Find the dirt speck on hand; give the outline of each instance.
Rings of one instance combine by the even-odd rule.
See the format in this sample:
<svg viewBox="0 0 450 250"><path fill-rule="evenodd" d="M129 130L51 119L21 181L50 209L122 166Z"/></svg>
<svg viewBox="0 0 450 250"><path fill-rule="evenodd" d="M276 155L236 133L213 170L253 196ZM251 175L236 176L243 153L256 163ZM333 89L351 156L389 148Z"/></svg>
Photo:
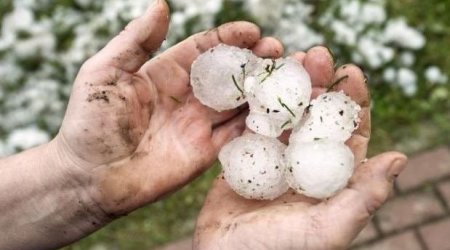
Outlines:
<svg viewBox="0 0 450 250"><path fill-rule="evenodd" d="M100 92L96 92L91 94L90 93L87 99L88 102L97 101L103 101L107 103L109 103L110 99L109 101L108 92L106 91L98 91Z"/></svg>

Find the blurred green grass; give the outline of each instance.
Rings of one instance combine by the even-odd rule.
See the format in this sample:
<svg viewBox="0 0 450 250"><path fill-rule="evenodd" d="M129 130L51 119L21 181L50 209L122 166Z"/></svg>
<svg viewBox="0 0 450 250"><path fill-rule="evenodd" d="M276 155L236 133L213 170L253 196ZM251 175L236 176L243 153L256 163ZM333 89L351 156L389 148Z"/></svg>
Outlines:
<svg viewBox="0 0 450 250"><path fill-rule="evenodd" d="M402 94L381 85L371 85L374 110L372 115L373 127L372 139L369 151L370 156L382 151L396 149L410 153L439 144L446 144L450 142L450 104L449 99L445 94L450 90L448 85L421 88L417 96L413 98L405 98ZM100 245L110 249L148 249L192 234L195 224L195 219L203 202L206 193L214 177L221 170L217 164L192 183L164 200L140 209L114 222L88 237L74 244L62 249L69 250L91 249L91 247ZM450 16L446 14L450 9L450 1L433 0L429 1L413 0L388 1L389 11L393 16L405 15L410 23L420 28L427 37L427 47L420 52L418 60L423 67L433 64L440 66L446 74L450 76ZM234 6L230 5L222 11L215 22L220 23L245 17L245 13L237 12L232 12ZM327 4L327 1L320 1L319 5Z"/></svg>
<svg viewBox="0 0 450 250"><path fill-rule="evenodd" d="M448 95L450 89L448 84L441 86L427 86L421 83L417 95L412 98L407 98L389 90L379 91L382 86L371 86L372 97L374 104L372 115L372 138L369 150L370 155L386 150L393 149L403 150L408 153L442 144L448 144L450 140L450 99ZM427 46L419 52L417 59L419 68L425 68L430 65L437 65L442 68L445 74L450 75L450 16L446 14L450 9L450 1L433 0L429 1L411 0L402 0L394 1L387 1L390 16L405 16L412 26L418 27L423 32L427 39Z"/></svg>

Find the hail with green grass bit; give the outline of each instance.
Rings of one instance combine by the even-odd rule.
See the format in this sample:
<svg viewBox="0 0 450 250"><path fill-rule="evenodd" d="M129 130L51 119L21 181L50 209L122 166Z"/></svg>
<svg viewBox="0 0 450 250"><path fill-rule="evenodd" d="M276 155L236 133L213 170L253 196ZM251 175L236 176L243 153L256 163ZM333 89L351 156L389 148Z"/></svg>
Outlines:
<svg viewBox="0 0 450 250"><path fill-rule="evenodd" d="M290 138L290 143L299 142L306 142L314 140L314 138L323 139L327 139L337 141L345 141L350 138L352 133L358 126L360 121L359 114L361 107L343 92L339 92L328 92L320 95L315 99L311 101L309 111L302 124L302 126L295 127Z"/></svg>
<svg viewBox="0 0 450 250"><path fill-rule="evenodd" d="M310 77L302 65L293 59L264 59L256 57L248 50L221 44L200 55L192 65L191 74L191 82L194 94L203 104L219 111L235 108L248 101L250 112L246 120L247 127L255 133L250 132L233 140L221 148L219 157L224 173L224 178L235 192L248 199L272 200L286 192L289 186L297 192L310 197L321 199L334 195L346 185L354 169L354 157L352 151L344 144L358 127L360 107L343 92L332 92L336 86L349 76L344 76L331 83L326 93L320 95L310 103L312 89ZM294 128L287 147L276 139L285 129ZM171 97L176 103L180 102L175 97Z"/></svg>
<svg viewBox="0 0 450 250"><path fill-rule="evenodd" d="M230 110L239 106L246 102L244 91L244 82L247 74L253 70L257 61L257 57L248 49L243 49L223 44L210 49L198 57L193 63L191 67L191 72L190 79L194 94L201 103L218 111Z"/></svg>
<svg viewBox="0 0 450 250"><path fill-rule="evenodd" d="M286 59L283 58L279 59L261 59L254 73L254 76L248 76L244 84L245 92L249 105L250 113L246 120L247 126L253 131L260 134L271 137L278 137L284 130L289 129L296 125L302 117L306 106L308 105L311 94L311 81L309 75L303 67L303 66L293 59L288 58Z"/></svg>

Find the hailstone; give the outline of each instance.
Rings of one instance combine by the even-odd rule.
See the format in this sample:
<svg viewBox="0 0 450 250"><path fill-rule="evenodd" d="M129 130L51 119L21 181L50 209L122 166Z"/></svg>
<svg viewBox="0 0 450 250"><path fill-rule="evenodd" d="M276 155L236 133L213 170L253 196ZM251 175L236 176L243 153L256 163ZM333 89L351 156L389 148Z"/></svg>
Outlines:
<svg viewBox="0 0 450 250"><path fill-rule="evenodd" d="M344 142L351 137L353 131L358 127L360 120L358 114L361 109L361 107L341 91L339 92L328 92L320 95L310 103L309 113L301 124L295 128L290 138L290 143L299 142L307 142L316 140L325 139Z"/></svg>
<svg viewBox="0 0 450 250"><path fill-rule="evenodd" d="M343 142L339 142L328 140L319 140L310 142L301 142L290 144L286 151L286 178L290 187L300 193L310 197L321 199L327 198L333 195L346 186L348 181L352 174L354 169L354 157L352 152Z"/></svg>
<svg viewBox="0 0 450 250"><path fill-rule="evenodd" d="M247 127L257 134L247 134L237 138L223 146L219 154L219 159L222 164L225 179L235 192L247 199L272 200L286 192L289 187L307 196L320 199L330 197L346 186L354 170L354 157L352 152L344 143L358 126L361 107L342 92L330 92L322 94L309 103L312 90L310 77L302 65L293 59L263 59L257 57L249 50L221 44L198 56L191 67L191 83L194 95L199 99L201 103L218 111L233 109L248 101L250 112L246 120ZM290 138L290 145L287 147L276 139L284 130L294 128ZM308 106L308 112L303 113Z"/></svg>
<svg viewBox="0 0 450 250"><path fill-rule="evenodd" d="M258 66L251 76L247 77L244 84L245 93L249 106L250 112L246 120L247 126L256 133L271 137L278 137L286 129L291 128L299 122L303 115L304 110L308 106L311 94L311 81L309 75L301 64L292 58L281 59L260 59Z"/></svg>
<svg viewBox="0 0 450 250"><path fill-rule="evenodd" d="M223 44L219 45L200 55L192 64L190 77L191 83L195 97L203 104L219 111L227 110L235 108L246 102L244 91L244 81L248 74L256 68L257 57L249 50Z"/></svg>
<svg viewBox="0 0 450 250"><path fill-rule="evenodd" d="M247 134L233 140L222 148L219 154L219 158L224 172L224 178L233 190L240 195L248 199L271 200L279 196L288 190L288 186L284 176L284 171L285 167L283 157L286 146L280 142L275 138L271 138L256 134Z"/></svg>

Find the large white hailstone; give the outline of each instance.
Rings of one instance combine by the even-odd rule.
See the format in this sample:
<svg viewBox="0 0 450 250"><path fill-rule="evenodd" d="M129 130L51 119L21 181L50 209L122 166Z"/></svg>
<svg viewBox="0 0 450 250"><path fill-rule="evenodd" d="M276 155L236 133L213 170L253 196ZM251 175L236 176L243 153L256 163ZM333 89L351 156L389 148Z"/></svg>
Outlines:
<svg viewBox="0 0 450 250"><path fill-rule="evenodd" d="M288 186L284 176L284 171L285 167L284 163L283 154L286 146L280 142L275 138L271 138L256 134L247 134L233 140L222 148L219 154L219 159L222 165L225 179L233 190L240 195L248 199L271 200L276 198L287 191Z"/></svg>
<svg viewBox="0 0 450 250"><path fill-rule="evenodd" d="M290 143L301 142L307 142L325 139L344 142L351 137L353 131L358 127L360 120L358 114L361 109L359 105L341 91L339 92L328 92L320 95L311 102L308 115L305 121L299 126L295 128L290 138Z"/></svg>
<svg viewBox="0 0 450 250"><path fill-rule="evenodd" d="M220 44L215 47L200 55L193 63L191 67L191 73L190 77L194 95L201 103L218 111L233 109L246 102L243 90L244 88L244 81L247 75L254 69L257 58L250 50L226 45Z"/></svg>
<svg viewBox="0 0 450 250"><path fill-rule="evenodd" d="M354 157L350 149L342 142L338 142L327 140L316 141L303 143L296 143L289 145L286 151L286 178L290 187L300 193L312 198L322 199L330 197L346 186L349 179L352 176L354 168Z"/></svg>
<svg viewBox="0 0 450 250"><path fill-rule="evenodd" d="M249 104L250 112L246 120L247 126L256 133L271 137L277 137L286 129L291 128L298 123L301 118L306 107L308 106L311 94L311 81L309 75L303 67L296 60L287 58L289 59L267 59L263 60L258 64L258 68L254 71L253 76L249 76L245 82L245 93Z"/></svg>

